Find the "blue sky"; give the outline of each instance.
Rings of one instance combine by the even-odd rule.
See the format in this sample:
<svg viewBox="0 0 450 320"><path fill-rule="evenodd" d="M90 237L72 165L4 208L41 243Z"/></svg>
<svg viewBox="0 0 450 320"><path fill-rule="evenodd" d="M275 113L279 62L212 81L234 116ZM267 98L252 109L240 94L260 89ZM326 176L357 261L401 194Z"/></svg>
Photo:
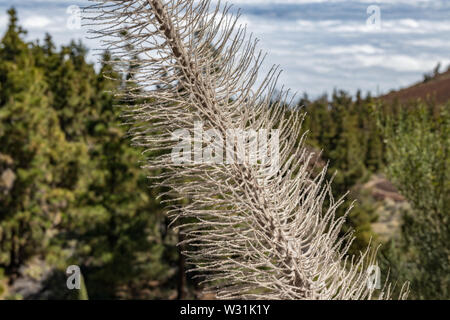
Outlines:
<svg viewBox="0 0 450 320"><path fill-rule="evenodd" d="M354 94L358 88L364 92L383 93L406 86L421 79L423 74L430 71L440 61L445 69L450 65L450 0L360 0L356 1L328 0L230 0L236 8L240 6L242 15L241 22L247 24L248 30L260 39L260 48L268 53L264 69L268 70L271 65L278 64L284 71L279 82L301 94L305 92L314 97L326 92L330 93L334 88L342 89ZM7 23L6 10L13 5L18 10L20 22L28 32L27 39L32 40L38 38L42 39L45 32L52 33L56 44L66 44L72 39L81 39L89 49L102 48L97 41L86 40L87 29L68 29L67 22L69 15L66 11L70 5L85 5L87 1L61 0L0 0L0 33L4 32ZM377 5L380 9L381 17L379 29L367 25L367 8L371 5ZM95 58L91 49L90 58L94 63Z"/></svg>

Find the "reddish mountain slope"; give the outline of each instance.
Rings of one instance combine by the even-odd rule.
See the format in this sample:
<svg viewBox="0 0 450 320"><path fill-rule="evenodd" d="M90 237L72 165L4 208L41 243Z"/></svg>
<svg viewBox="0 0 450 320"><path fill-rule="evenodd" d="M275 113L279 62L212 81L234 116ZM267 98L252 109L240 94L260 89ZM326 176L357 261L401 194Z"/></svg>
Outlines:
<svg viewBox="0 0 450 320"><path fill-rule="evenodd" d="M418 83L410 87L391 92L379 98L387 102L393 102L397 100L400 103L407 103L408 101L420 99L425 100L433 100L439 104L445 103L450 100L450 69L445 72L438 74L427 81Z"/></svg>

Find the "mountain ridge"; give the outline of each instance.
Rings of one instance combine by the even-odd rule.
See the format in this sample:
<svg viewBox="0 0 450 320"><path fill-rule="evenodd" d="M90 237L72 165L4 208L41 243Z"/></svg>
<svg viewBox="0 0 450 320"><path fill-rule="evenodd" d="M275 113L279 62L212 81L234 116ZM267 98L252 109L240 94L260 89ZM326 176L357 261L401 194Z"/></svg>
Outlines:
<svg viewBox="0 0 450 320"><path fill-rule="evenodd" d="M423 80L408 87L390 92L387 94L380 97L381 100L388 103L396 103L405 104L412 101L420 99L420 100L434 102L437 104L443 104L450 100L450 66L447 70L441 73L437 72L433 75L425 75Z"/></svg>

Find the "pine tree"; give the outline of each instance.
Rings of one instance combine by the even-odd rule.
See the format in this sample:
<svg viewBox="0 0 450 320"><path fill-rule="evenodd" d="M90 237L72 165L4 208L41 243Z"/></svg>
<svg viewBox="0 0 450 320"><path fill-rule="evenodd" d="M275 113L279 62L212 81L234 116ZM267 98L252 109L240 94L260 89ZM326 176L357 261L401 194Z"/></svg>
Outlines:
<svg viewBox="0 0 450 320"><path fill-rule="evenodd" d="M10 23L7 32L2 40L0 69L4 71L1 86L2 103L0 107L0 153L10 158L10 167L15 177L14 184L10 190L0 198L0 262L8 272L13 272L30 256L46 249L73 202L78 191L78 172L86 159L86 149L80 144L68 142L60 128L58 117L50 105L46 95L47 87L43 72L35 66L35 61L31 50L22 39L23 31L17 25L16 11L10 10Z"/></svg>
<svg viewBox="0 0 450 320"><path fill-rule="evenodd" d="M61 277L70 263L81 266L90 298L169 298L177 256L173 234L167 234L160 201L156 200L157 190L150 189L145 176L139 168L140 151L130 147L124 136L127 128L119 124L120 110L113 105L117 102L110 93L118 84L102 76L106 74L113 76L114 72L109 64L111 57L109 53L105 53L100 73L96 73L92 66L86 62L86 51L82 45L73 43L57 51L50 36L46 35L43 45L24 42L24 32L18 25L15 9L10 11L10 25L2 41L0 67L1 72L0 137L0 269L5 268L7 277L13 277L19 268L33 257L41 257L55 269L47 283L51 291L44 294L48 298L77 298L60 289ZM148 282L167 283L168 290L148 291Z"/></svg>
<svg viewBox="0 0 450 320"><path fill-rule="evenodd" d="M388 151L387 156L388 163L386 171L401 193L408 201L412 208L404 214L400 239L392 242L390 250L386 250L389 266L393 271L393 275L401 280L409 277L414 292L412 297L420 299L450 299L450 251L449 247L450 237L450 105L441 106L439 113L422 103L417 106L410 106L401 111L399 115L381 118L382 129L386 139Z"/></svg>

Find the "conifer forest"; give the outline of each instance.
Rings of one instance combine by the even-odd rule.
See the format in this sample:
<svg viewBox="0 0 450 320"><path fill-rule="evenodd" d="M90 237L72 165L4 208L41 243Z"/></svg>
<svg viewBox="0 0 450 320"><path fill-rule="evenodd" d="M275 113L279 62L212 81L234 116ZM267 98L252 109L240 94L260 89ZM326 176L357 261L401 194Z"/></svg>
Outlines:
<svg viewBox="0 0 450 320"><path fill-rule="evenodd" d="M237 15L222 2L189 0L97 0L82 8L83 26L93 38L100 39L98 48L86 47L84 39L67 39L64 44L55 41L50 31L39 39L30 39L17 10L11 4L0 38L0 300L162 300L259 299L277 300L384 299L450 300L450 65L440 65L410 86L384 93L359 90L353 94L335 84L335 88L322 95L302 93L294 97L277 82L279 69L259 69L264 60L252 38L241 26ZM68 266L80 274L76 290L68 290ZM375 266L381 287L367 285L372 275L365 271ZM295 72L285 67L282 74Z"/></svg>

